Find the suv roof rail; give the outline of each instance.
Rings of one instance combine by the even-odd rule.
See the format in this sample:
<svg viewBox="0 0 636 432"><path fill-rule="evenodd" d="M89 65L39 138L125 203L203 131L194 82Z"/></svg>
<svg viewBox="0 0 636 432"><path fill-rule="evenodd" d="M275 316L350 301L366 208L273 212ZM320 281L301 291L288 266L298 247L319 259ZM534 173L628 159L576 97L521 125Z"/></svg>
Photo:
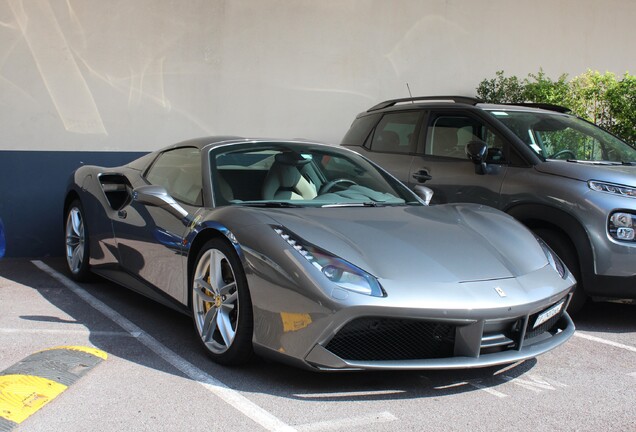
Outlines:
<svg viewBox="0 0 636 432"><path fill-rule="evenodd" d="M481 99L477 98L461 96L424 96L422 97L414 97L395 99L385 101L378 104L374 106L367 110L369 112L393 106L399 103L407 102L424 101L452 102L459 103L463 103L473 105L484 102Z"/></svg>
<svg viewBox="0 0 636 432"><path fill-rule="evenodd" d="M515 105L548 110L562 113L566 113L571 112L571 109L566 107L554 104L544 103L534 103L524 102L522 103L505 103L502 105L509 105L513 106Z"/></svg>

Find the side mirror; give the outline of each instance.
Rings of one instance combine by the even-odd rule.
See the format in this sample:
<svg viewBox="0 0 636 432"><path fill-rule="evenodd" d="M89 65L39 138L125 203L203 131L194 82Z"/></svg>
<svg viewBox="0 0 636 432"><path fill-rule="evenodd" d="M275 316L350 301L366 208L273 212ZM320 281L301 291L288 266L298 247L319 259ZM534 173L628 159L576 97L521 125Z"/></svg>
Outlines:
<svg viewBox="0 0 636 432"><path fill-rule="evenodd" d="M423 204L428 205L429 205L434 193L433 190L425 186L421 185L415 185L414 190L417 196L419 197Z"/></svg>
<svg viewBox="0 0 636 432"><path fill-rule="evenodd" d="M482 141L471 141L466 144L465 152L468 157L476 166L476 173L484 175L488 173L488 167L486 163L486 159L488 154L487 144Z"/></svg>
<svg viewBox="0 0 636 432"><path fill-rule="evenodd" d="M152 185L147 185L133 189L132 196L133 201L147 205L162 208L180 220L186 225L190 224L191 218L188 212L178 203L172 198L164 187Z"/></svg>

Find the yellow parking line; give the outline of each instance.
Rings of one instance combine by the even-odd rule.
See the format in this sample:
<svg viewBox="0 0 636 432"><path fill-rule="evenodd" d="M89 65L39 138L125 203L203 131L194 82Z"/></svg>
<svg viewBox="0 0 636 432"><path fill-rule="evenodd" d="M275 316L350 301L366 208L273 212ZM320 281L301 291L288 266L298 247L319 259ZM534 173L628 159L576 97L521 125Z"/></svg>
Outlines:
<svg viewBox="0 0 636 432"><path fill-rule="evenodd" d="M65 346L50 348L34 353L0 373L0 432L9 431L25 420L59 395L78 379L98 364L107 359L107 354L103 351L91 347L75 346Z"/></svg>

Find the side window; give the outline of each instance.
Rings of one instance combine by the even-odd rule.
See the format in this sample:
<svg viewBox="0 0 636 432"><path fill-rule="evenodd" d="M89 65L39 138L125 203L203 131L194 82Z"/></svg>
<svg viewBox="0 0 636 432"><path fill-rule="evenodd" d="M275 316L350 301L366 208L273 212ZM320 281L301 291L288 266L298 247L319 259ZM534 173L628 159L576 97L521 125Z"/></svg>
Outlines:
<svg viewBox="0 0 636 432"><path fill-rule="evenodd" d="M420 112L403 112L401 113L391 113L384 116L376 127L370 147L372 151L399 153L410 153L415 151L415 139L414 134L420 116Z"/></svg>
<svg viewBox="0 0 636 432"><path fill-rule="evenodd" d="M197 148L189 147L167 151L159 155L145 175L147 181L154 185L163 186L173 198L190 205L202 206L202 184L200 151Z"/></svg>
<svg viewBox="0 0 636 432"><path fill-rule="evenodd" d="M500 136L480 121L471 117L460 114L442 115L432 116L427 130L426 139L425 154L430 155L461 159L467 159L465 148L466 144L471 141L482 141L486 143L488 147L488 158L493 162L503 162L504 158L503 148L504 143Z"/></svg>
<svg viewBox="0 0 636 432"><path fill-rule="evenodd" d="M374 126L377 122L379 118L380 114L372 114L356 118L350 128L341 141L341 144L350 145L361 145L366 142L369 135Z"/></svg>

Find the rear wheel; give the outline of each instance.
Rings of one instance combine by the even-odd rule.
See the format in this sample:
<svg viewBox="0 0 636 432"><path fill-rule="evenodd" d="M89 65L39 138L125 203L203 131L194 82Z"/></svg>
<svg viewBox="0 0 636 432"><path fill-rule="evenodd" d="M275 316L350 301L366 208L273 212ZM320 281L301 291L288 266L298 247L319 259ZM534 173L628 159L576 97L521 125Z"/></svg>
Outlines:
<svg viewBox="0 0 636 432"><path fill-rule="evenodd" d="M88 231L86 226L83 208L79 200L74 200L70 205L66 213L65 236L65 255L68 268L73 278L78 281L84 281L88 279L90 274L89 263L89 242Z"/></svg>
<svg viewBox="0 0 636 432"><path fill-rule="evenodd" d="M550 247L563 261L575 278L577 282L572 299L568 307L568 312L573 314L579 312L584 306L588 299L583 286L578 256L574 247L570 240L563 234L555 230L544 228L539 228L534 230L535 234L542 238Z"/></svg>
<svg viewBox="0 0 636 432"><path fill-rule="evenodd" d="M236 365L245 363L252 358L252 337L253 329L252 306L246 278L238 256L233 248L222 239L216 238L207 242L198 254L191 283L190 298L195 329L199 340L211 358L219 364Z"/></svg>

